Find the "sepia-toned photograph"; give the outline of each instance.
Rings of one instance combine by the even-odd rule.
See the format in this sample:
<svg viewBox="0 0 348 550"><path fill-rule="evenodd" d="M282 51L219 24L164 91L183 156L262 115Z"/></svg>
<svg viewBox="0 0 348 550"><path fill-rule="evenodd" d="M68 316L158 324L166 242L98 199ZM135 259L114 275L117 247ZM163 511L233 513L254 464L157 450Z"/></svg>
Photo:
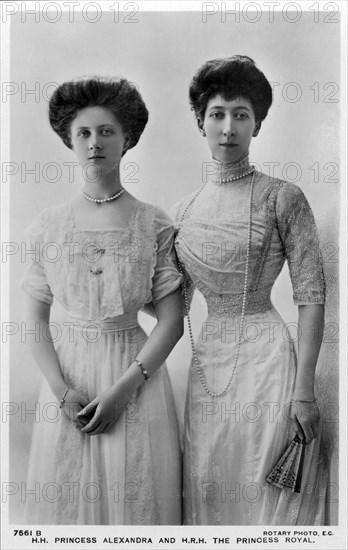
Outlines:
<svg viewBox="0 0 348 550"><path fill-rule="evenodd" d="M45 548L149 549L215 548L342 549L346 547L346 337L346 295L346 129L346 53L347 9L344 2L66 2L4 2L1 6L2 46L2 311L2 546L5 550Z"/></svg>

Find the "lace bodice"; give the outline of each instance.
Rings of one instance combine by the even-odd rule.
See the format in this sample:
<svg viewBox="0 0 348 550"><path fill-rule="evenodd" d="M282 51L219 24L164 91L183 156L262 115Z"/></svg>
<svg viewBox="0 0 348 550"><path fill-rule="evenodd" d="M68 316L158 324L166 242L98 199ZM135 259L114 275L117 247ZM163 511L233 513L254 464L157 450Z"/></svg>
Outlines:
<svg viewBox="0 0 348 550"><path fill-rule="evenodd" d="M192 202L194 194L184 198L174 206L171 213L177 227L176 246L178 256L185 269L190 282L201 291L207 302L209 313L217 315L228 315L241 312L247 247L247 238L251 176L227 183L218 183L222 176L227 177L231 173L217 162L217 167L202 190ZM259 172L255 172L252 202L252 231L246 313L264 311L271 306L270 297L272 287L287 259L293 288L294 304L324 303L324 278L318 238L312 211L301 189L295 185L281 180L271 178ZM246 158L233 171L239 175L251 168Z"/></svg>
<svg viewBox="0 0 348 550"><path fill-rule="evenodd" d="M130 222L127 229L96 230L80 229L75 224L73 208L71 202L46 209L35 219L27 230L29 254L29 264L21 283L24 290L38 300L51 304L54 297L74 317L99 321L141 309L148 302L157 302L177 288L182 280L173 260L173 239L174 231L171 221L165 213L156 207L138 201L134 217Z"/></svg>

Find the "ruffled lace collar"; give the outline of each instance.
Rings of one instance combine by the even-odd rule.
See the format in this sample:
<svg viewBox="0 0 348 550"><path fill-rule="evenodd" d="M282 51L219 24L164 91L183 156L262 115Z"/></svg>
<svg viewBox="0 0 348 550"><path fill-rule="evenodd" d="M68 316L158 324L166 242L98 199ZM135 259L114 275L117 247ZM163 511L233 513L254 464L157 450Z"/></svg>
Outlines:
<svg viewBox="0 0 348 550"><path fill-rule="evenodd" d="M249 163L249 155L247 153L237 161L229 163L220 161L213 158L210 162L206 163L206 170L207 180L216 185L227 185L242 178L242 176L251 172L253 168Z"/></svg>

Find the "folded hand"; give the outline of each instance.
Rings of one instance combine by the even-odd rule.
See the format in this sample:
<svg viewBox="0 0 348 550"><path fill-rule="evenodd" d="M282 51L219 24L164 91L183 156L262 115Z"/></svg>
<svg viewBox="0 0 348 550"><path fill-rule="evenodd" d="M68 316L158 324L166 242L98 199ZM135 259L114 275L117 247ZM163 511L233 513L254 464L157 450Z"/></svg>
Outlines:
<svg viewBox="0 0 348 550"><path fill-rule="evenodd" d="M311 402L309 403L301 401L295 401L291 402L290 417L294 431L303 439L304 438L307 445L318 435L318 427L320 416L319 410L316 402Z"/></svg>
<svg viewBox="0 0 348 550"><path fill-rule="evenodd" d="M88 403L88 400L82 395L78 392L71 388L70 387L64 399L64 403L62 409L65 414L69 417L71 421L75 422L80 429L85 425L85 419L79 417L78 414Z"/></svg>
<svg viewBox="0 0 348 550"><path fill-rule="evenodd" d="M126 403L125 397L118 387L115 386L102 392L95 397L92 402L88 404L85 408L78 413L78 418L82 421L88 419L88 423L80 430L88 435L95 435L107 432L121 416Z"/></svg>

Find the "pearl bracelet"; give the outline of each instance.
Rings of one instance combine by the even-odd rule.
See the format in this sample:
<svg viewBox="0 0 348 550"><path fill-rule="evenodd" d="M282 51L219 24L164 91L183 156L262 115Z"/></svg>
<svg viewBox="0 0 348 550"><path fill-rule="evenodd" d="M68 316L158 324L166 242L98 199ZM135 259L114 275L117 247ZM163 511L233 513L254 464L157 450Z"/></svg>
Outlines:
<svg viewBox="0 0 348 550"><path fill-rule="evenodd" d="M59 408L62 408L64 406L65 402L65 398L70 388L71 387L67 387L64 393L62 398L59 403Z"/></svg>
<svg viewBox="0 0 348 550"><path fill-rule="evenodd" d="M149 378L149 376L148 372L143 366L142 362L137 359L134 360L134 361L141 370L146 382Z"/></svg>

